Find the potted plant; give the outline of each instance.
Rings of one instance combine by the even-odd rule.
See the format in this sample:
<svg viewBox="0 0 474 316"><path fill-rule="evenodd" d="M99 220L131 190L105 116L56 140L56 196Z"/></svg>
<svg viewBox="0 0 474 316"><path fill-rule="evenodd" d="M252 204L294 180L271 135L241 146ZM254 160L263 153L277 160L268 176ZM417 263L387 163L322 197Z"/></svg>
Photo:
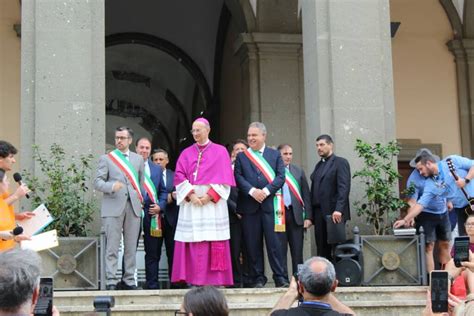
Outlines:
<svg viewBox="0 0 474 316"><path fill-rule="evenodd" d="M90 180L92 155L81 155L77 157L69 157L60 145L52 143L48 154L43 153L37 145L33 146L34 152L33 157L39 168L35 175L24 171L24 179L34 193L31 200L33 209L44 202L54 220L45 230L56 229L60 238L58 247L40 253L43 260L43 275L54 275L55 281L55 288L70 289L84 288L89 289L98 289L98 237L86 237L89 232L88 224L92 222L95 206L88 194Z"/></svg>
<svg viewBox="0 0 474 316"><path fill-rule="evenodd" d="M395 167L396 159L399 153L400 149L396 141L392 141L385 145L380 143L371 144L357 138L355 148L358 155L363 161L363 167L354 173L353 178L360 178L365 192L363 201L358 201L354 203L358 215L366 218L368 223L372 225L374 235L384 235L388 233L392 226L393 221L397 217L400 210L407 206L406 202L400 198L396 189L400 175Z"/></svg>
<svg viewBox="0 0 474 316"><path fill-rule="evenodd" d="M424 240L422 236L387 236L391 230L394 221L402 208L407 207L407 203L400 198L396 189L398 181L401 177L396 168L396 159L399 153L400 148L395 140L385 144L377 143L371 144L360 139L356 140L355 150L363 162L363 167L354 173L353 178L358 178L365 189L362 200L354 203L358 216L363 216L372 227L374 236L361 236L360 240L361 252L363 259L363 285L419 285L425 283L424 254Z"/></svg>

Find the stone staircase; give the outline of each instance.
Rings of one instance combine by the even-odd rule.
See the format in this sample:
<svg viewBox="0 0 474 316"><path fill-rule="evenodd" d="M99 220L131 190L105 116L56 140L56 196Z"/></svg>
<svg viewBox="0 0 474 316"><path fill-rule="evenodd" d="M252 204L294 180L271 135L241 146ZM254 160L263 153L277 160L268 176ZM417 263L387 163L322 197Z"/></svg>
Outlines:
<svg viewBox="0 0 474 316"><path fill-rule="evenodd" d="M187 290L140 290L136 291L66 291L54 293L54 303L59 309L62 315L82 315L93 310L93 299L97 296L111 295L115 297L115 306L111 315L117 316L126 315L173 315L174 311L178 309ZM402 287L339 287L336 294L339 299L356 311L357 315L420 315L425 305L426 293L426 287L418 286L404 286ZM286 289L264 288L262 289L223 289L228 301L232 316L243 316L266 315Z"/></svg>

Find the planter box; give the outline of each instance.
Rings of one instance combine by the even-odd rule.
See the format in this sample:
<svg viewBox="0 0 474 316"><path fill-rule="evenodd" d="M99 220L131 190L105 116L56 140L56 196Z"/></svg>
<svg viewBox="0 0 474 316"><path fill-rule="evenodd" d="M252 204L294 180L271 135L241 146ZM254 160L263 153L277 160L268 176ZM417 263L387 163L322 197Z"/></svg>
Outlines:
<svg viewBox="0 0 474 316"><path fill-rule="evenodd" d="M95 290L99 289L98 238L90 237L59 237L59 246L51 249L44 250L39 253L42 259L42 276L49 276L53 278L55 290L76 290L80 289Z"/></svg>
<svg viewBox="0 0 474 316"><path fill-rule="evenodd" d="M427 285L426 275L425 248L424 235L417 235L413 236L360 236L361 257L363 273L362 284L371 286L404 285Z"/></svg>

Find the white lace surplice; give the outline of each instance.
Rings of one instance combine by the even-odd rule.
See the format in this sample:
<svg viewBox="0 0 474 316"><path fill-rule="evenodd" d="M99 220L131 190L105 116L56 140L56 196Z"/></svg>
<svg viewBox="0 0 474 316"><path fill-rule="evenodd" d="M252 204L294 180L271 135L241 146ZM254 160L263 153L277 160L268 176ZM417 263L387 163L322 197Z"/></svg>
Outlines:
<svg viewBox="0 0 474 316"><path fill-rule="evenodd" d="M175 240L182 242L190 242L211 241L226 240L230 239L230 234L227 202L230 192L230 185L218 185L214 184L208 185L191 185L187 180L176 186L177 198L177 203L180 207L179 212L178 222L175 235ZM192 189L199 196L204 196L211 186L221 198L217 203L210 202L203 206L196 206L189 202L184 200Z"/></svg>

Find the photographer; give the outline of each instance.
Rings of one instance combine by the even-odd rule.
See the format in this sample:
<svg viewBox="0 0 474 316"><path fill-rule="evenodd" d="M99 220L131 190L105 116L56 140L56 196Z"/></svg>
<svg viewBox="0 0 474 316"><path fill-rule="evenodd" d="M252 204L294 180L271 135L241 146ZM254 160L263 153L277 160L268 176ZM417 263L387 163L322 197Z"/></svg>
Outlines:
<svg viewBox="0 0 474 316"><path fill-rule="evenodd" d="M39 287L40 280L41 260L38 254L31 250L14 249L0 253L0 315L29 315L33 313L34 307L38 300L40 285ZM59 316L59 312L53 305L53 316Z"/></svg>
<svg viewBox="0 0 474 316"><path fill-rule="evenodd" d="M354 311L339 301L331 292L335 292L338 282L336 278L334 266L327 259L320 257L313 257L304 262L302 270L298 273L299 281L292 278L290 286L287 292L282 296L273 309L270 314L272 316L291 315L355 315ZM297 299L303 299L297 308L290 308Z"/></svg>

